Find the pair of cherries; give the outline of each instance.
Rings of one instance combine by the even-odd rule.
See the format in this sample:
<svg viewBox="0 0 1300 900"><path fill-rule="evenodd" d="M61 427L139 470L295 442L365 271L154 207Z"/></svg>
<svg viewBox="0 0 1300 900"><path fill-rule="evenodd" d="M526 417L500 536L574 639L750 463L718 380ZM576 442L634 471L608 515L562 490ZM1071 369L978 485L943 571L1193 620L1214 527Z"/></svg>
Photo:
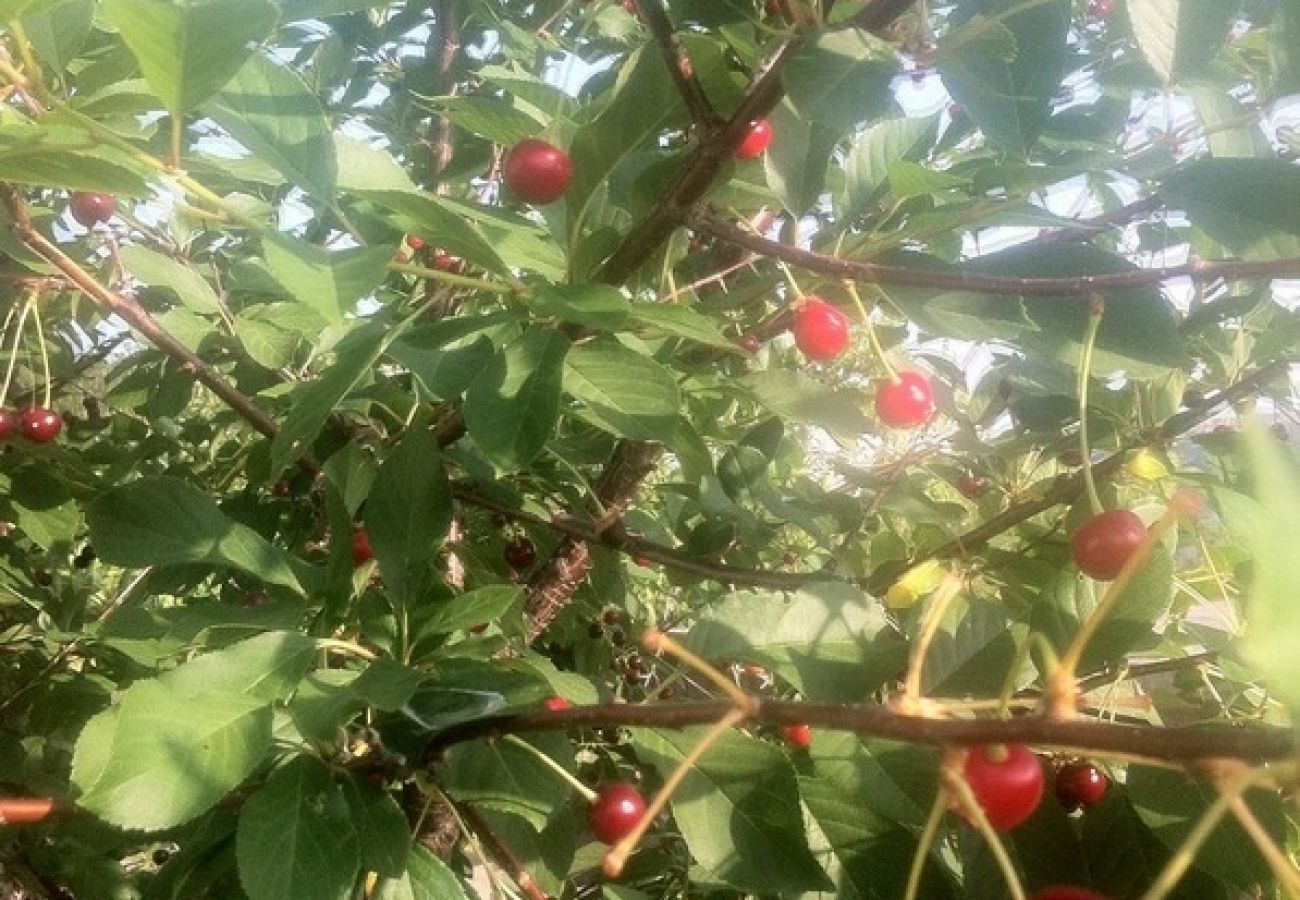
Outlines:
<svg viewBox="0 0 1300 900"><path fill-rule="evenodd" d="M33 443L42 444L54 441L62 431L64 423L60 415L49 408L38 406L33 406L18 414L11 410L0 409L0 441L7 440L16 434Z"/></svg>
<svg viewBox="0 0 1300 900"><path fill-rule="evenodd" d="M1043 796L1045 781L1042 768L1036 756L1024 745L1012 744L970 748L964 763L963 775L975 798L991 824L999 832L1015 828L1029 818L1037 808ZM1084 762L1066 764L1057 773L1055 781L1056 796L1062 807L1071 812L1096 806L1104 798L1110 781L1095 765Z"/></svg>

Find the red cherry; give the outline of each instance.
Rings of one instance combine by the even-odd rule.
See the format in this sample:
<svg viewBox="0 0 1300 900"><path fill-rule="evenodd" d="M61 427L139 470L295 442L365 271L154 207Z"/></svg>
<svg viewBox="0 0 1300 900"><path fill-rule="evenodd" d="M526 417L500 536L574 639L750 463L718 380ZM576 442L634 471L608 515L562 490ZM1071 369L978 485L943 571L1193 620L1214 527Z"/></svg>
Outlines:
<svg viewBox="0 0 1300 900"><path fill-rule="evenodd" d="M510 567L517 570L523 570L529 568L536 562L537 556L535 547L532 541L525 536L520 536L506 545L503 551L503 557Z"/></svg>
<svg viewBox="0 0 1300 900"><path fill-rule="evenodd" d="M1056 795L1062 807L1069 811L1097 806L1103 799L1109 787L1109 778L1095 766L1089 763L1073 763L1062 767L1057 773L1055 784Z"/></svg>
<svg viewBox="0 0 1300 900"><path fill-rule="evenodd" d="M1100 18L1107 18L1113 10L1113 5L1111 0L1093 0L1092 7L1093 13Z"/></svg>
<svg viewBox="0 0 1300 900"><path fill-rule="evenodd" d="M633 562L637 565L643 567L649 567L652 565L652 561L649 557L638 555L633 557Z"/></svg>
<svg viewBox="0 0 1300 900"><path fill-rule="evenodd" d="M418 252L426 246L426 242L421 238L415 235L407 235L406 242L411 250Z"/></svg>
<svg viewBox="0 0 1300 900"><path fill-rule="evenodd" d="M971 747L964 765L964 776L991 825L998 831L1007 831L1022 823L1034 812L1042 798L1044 781L1042 769L1035 755L1022 744Z"/></svg>
<svg viewBox="0 0 1300 900"><path fill-rule="evenodd" d="M73 217L77 222L87 228L91 228L99 223L108 221L114 214L115 201L112 194L96 192L73 192L70 196L70 210Z"/></svg>
<svg viewBox="0 0 1300 900"><path fill-rule="evenodd" d="M1092 517L1076 530L1071 539L1073 559L1077 567L1092 578L1104 581L1113 580L1147 535L1147 528L1136 514L1127 509L1114 509Z"/></svg>
<svg viewBox="0 0 1300 900"><path fill-rule="evenodd" d="M552 711L558 711L571 708L572 704L564 698L559 696L552 696L544 699L543 704L546 709Z"/></svg>
<svg viewBox="0 0 1300 900"><path fill-rule="evenodd" d="M462 272L464 268L463 262L442 250L439 250L434 253L431 263L434 268L441 271L456 273Z"/></svg>
<svg viewBox="0 0 1300 900"><path fill-rule="evenodd" d="M814 360L827 361L840 355L849 345L851 336L849 320L839 309L810 294L796 312L793 325L793 332L797 346L805 355Z"/></svg>
<svg viewBox="0 0 1300 900"><path fill-rule="evenodd" d="M645 800L635 786L625 782L615 782L601 786L588 814L588 824L595 837L603 843L614 844L631 832L646 810Z"/></svg>
<svg viewBox="0 0 1300 900"><path fill-rule="evenodd" d="M761 347L759 339L752 335L744 335L739 342L740 346L749 353L757 353Z"/></svg>
<svg viewBox="0 0 1300 900"><path fill-rule="evenodd" d="M506 155L503 161L502 170L505 184L515 196L528 203L541 204L551 203L563 196L572 178L572 164L569 157L563 150L542 140L529 138L519 142Z"/></svg>
<svg viewBox="0 0 1300 900"><path fill-rule="evenodd" d="M987 493L990 487L989 480L970 471L965 471L960 478L957 485L958 492L965 498L973 500L978 499Z"/></svg>
<svg viewBox="0 0 1300 900"><path fill-rule="evenodd" d="M919 371L908 370L898 373L898 381L885 381L877 388L874 403L877 416L888 425L897 428L910 428L922 425L932 417L935 407L932 387L928 377Z"/></svg>
<svg viewBox="0 0 1300 900"><path fill-rule="evenodd" d="M30 442L41 444L48 443L56 439L63 429L64 423L62 418L52 410L42 407L32 407L23 411L19 425L22 436Z"/></svg>
<svg viewBox="0 0 1300 900"><path fill-rule="evenodd" d="M360 567L374 558L373 550L368 536L364 530L358 529L353 531L352 540L352 560L354 567Z"/></svg>
<svg viewBox="0 0 1300 900"><path fill-rule="evenodd" d="M19 427L19 417L15 412L7 409L0 408L0 441L7 440L17 432Z"/></svg>
<svg viewBox="0 0 1300 900"><path fill-rule="evenodd" d="M1030 900L1108 900L1101 895L1086 889L1072 886L1057 886L1043 889L1033 894Z"/></svg>
<svg viewBox="0 0 1300 900"><path fill-rule="evenodd" d="M767 149L771 142L773 135L772 126L765 117L751 122L750 129L735 151L735 158L742 160L750 160L761 156Z"/></svg>
<svg viewBox="0 0 1300 900"><path fill-rule="evenodd" d="M811 728L805 723L782 726L781 733L785 742L795 749L803 750L809 748L812 742L813 736Z"/></svg>

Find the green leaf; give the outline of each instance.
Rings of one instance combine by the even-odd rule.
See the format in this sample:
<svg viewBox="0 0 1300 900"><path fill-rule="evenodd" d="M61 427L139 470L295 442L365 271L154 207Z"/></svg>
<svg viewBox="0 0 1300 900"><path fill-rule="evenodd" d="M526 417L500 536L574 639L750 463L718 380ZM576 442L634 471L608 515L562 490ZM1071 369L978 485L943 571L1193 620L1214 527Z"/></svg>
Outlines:
<svg viewBox="0 0 1300 900"><path fill-rule="evenodd" d="M293 556L265 540L253 530L226 517L207 494L189 483L167 476L149 476L114 489L92 502L85 512L95 550L102 560L128 569L182 563L198 563L236 568L271 584L283 586L305 596L306 591Z"/></svg>
<svg viewBox="0 0 1300 900"><path fill-rule="evenodd" d="M937 193L970 185L970 179L957 177L944 172L937 171L907 160L897 160L888 166L888 180L890 192L894 198L901 199Z"/></svg>
<svg viewBox="0 0 1300 900"><path fill-rule="evenodd" d="M936 63L946 89L980 127L997 148L1025 158L1050 115L1050 101L1061 82L1069 60L1070 0L1024 3L1019 0L976 0L961 4L953 18L953 28L939 45Z"/></svg>
<svg viewBox="0 0 1300 900"><path fill-rule="evenodd" d="M374 900L468 900L464 887L447 865L422 845L416 845L411 851L405 875L395 880L385 879L381 880L373 896Z"/></svg>
<svg viewBox="0 0 1300 900"><path fill-rule="evenodd" d="M1239 0L1127 0L1124 6L1141 53L1160 79L1167 84L1199 73L1207 68L1225 42L1240 5Z"/></svg>
<svg viewBox="0 0 1300 900"><path fill-rule="evenodd" d="M337 184L340 191L416 193L418 189L408 174L387 150L366 143L357 138L341 133L334 133L334 153L337 163Z"/></svg>
<svg viewBox="0 0 1300 900"><path fill-rule="evenodd" d="M405 872L412 845L410 826L404 814L391 795L358 775L353 774L343 779L342 790L350 811L350 817L360 840L360 862L365 871L372 871L387 878L400 878Z"/></svg>
<svg viewBox="0 0 1300 900"><path fill-rule="evenodd" d="M671 803L671 810L694 860L706 871L705 880L716 880L740 890L770 894L828 889L832 886L808 847L799 801L797 780L784 754L773 745L730 730L700 760L689 768ZM678 767L687 752L701 739L704 729L690 728L677 733L633 729L639 754L658 768L663 778Z"/></svg>
<svg viewBox="0 0 1300 900"><path fill-rule="evenodd" d="M1278 159L1202 159L1182 167L1165 178L1159 193L1171 206L1183 209L1193 224L1215 241L1248 258L1267 259L1300 253L1300 173L1300 168Z"/></svg>
<svg viewBox="0 0 1300 900"><path fill-rule="evenodd" d="M333 203L337 170L331 125L317 97L297 73L262 53L251 57L225 86L205 107L204 111L260 160L271 165L291 182L306 190L322 203Z"/></svg>
<svg viewBox="0 0 1300 900"><path fill-rule="evenodd" d="M260 789L251 795L241 809L237 833L237 855L240 883L250 900L348 900L360 869L359 838L341 789L333 782L330 771L319 759L298 755L274 771Z"/></svg>
<svg viewBox="0 0 1300 900"><path fill-rule="evenodd" d="M689 307L678 303L633 303L630 309L631 320L641 325L706 346L735 353L739 351L735 343L724 334L713 320Z"/></svg>
<svg viewBox="0 0 1300 900"><path fill-rule="evenodd" d="M399 605L414 603L428 579L430 563L435 559L451 522L452 506L449 484L436 441L429 429L418 424L409 429L380 467L364 510L364 522L387 589Z"/></svg>
<svg viewBox="0 0 1300 900"><path fill-rule="evenodd" d="M1300 721L1300 655L1295 651L1300 645L1300 618L1295 615L1295 588L1300 571L1300 557L1295 552L1292 527L1300 526L1300 477L1293 458L1285 456L1270 433L1261 424L1255 423L1247 430L1247 442L1262 514L1251 523L1255 526L1249 548L1254 554L1255 574L1250 586L1246 614L1248 624L1245 643L1247 655L1267 681L1270 693L1285 702L1295 721Z"/></svg>
<svg viewBox="0 0 1300 900"><path fill-rule="evenodd" d="M540 134L545 124L523 109L507 100L481 96L442 97L438 102L438 111L454 124L489 141L509 147L521 140Z"/></svg>
<svg viewBox="0 0 1300 900"><path fill-rule="evenodd" d="M441 399L453 399L462 394L495 353L493 342L480 332L514 320L507 313L500 313L470 317L457 317L432 324L409 329L388 347L388 355L410 370L430 393Z"/></svg>
<svg viewBox="0 0 1300 900"><path fill-rule="evenodd" d="M101 9L135 57L151 88L174 115L193 110L231 79L262 40L270 35L278 22L278 9L267 0L102 0Z"/></svg>
<svg viewBox="0 0 1300 900"><path fill-rule="evenodd" d="M52 67L56 72L62 72L80 52L91 32L95 7L93 0L66 0L50 8L28 13L23 18L22 25L37 57L43 65ZM0 21L11 21L1 17Z"/></svg>
<svg viewBox="0 0 1300 900"><path fill-rule="evenodd" d="M1193 779L1181 772L1132 764L1127 771L1126 790L1141 819L1171 851L1178 851L1217 796L1217 791L1211 783L1201 779ZM1196 857L1196 866L1243 891L1252 890L1255 885L1271 883L1272 875L1269 866L1256 850L1253 841L1230 814L1214 829ZM1274 791L1252 790L1245 795L1246 801L1275 845L1284 846L1288 829L1282 800Z"/></svg>
<svg viewBox="0 0 1300 900"><path fill-rule="evenodd" d="M845 162L845 189L839 212L841 220L850 221L867 212L883 195L887 187L890 166L900 161L920 159L933 144L938 124L937 116L889 119L872 124L854 143Z"/></svg>
<svg viewBox="0 0 1300 900"><path fill-rule="evenodd" d="M49 9L59 4L63 0L0 0L0 21L6 22Z"/></svg>
<svg viewBox="0 0 1300 900"><path fill-rule="evenodd" d="M497 274L506 275L510 270L491 243L450 202L422 193L401 192L390 190L367 190L363 192L366 198L400 215L404 227L453 256Z"/></svg>
<svg viewBox="0 0 1300 900"><path fill-rule="evenodd" d="M350 685L352 691L369 705L386 712L396 711L407 702L420 686L424 679L422 674L391 659L381 658L368 665Z"/></svg>
<svg viewBox="0 0 1300 900"><path fill-rule="evenodd" d="M801 118L787 100L771 112L769 118L775 137L762 162L768 185L786 209L798 216L812 208L824 191L828 163L840 135L836 130L818 121Z"/></svg>
<svg viewBox="0 0 1300 900"><path fill-rule="evenodd" d="M549 819L572 801L572 787L530 752L509 741L498 741L490 744L459 745L448 751L442 783L455 799L520 816L540 830ZM572 746L562 733L538 733L522 737L569 771L576 771Z"/></svg>
<svg viewBox="0 0 1300 900"><path fill-rule="evenodd" d="M802 122L823 124L840 133L851 132L858 124L882 115L892 104L890 85L897 68L892 47L869 32L857 27L823 31L803 44L782 73L782 80L791 103ZM783 139L778 130L777 142Z"/></svg>
<svg viewBox="0 0 1300 900"><path fill-rule="evenodd" d="M999 603L957 600L953 602L943 619L927 654L922 687L926 693L941 696L976 696L997 695L1016 656L1016 643L1005 612Z"/></svg>
<svg viewBox="0 0 1300 900"><path fill-rule="evenodd" d="M465 629L495 620L518 601L522 589L514 585L499 584L485 586L430 606L427 614L418 625L418 632L423 635L439 635Z"/></svg>
<svg viewBox="0 0 1300 900"><path fill-rule="evenodd" d="M514 470L524 467L542 451L558 420L565 358L570 348L569 339L557 331L533 329L493 356L467 389L464 411L468 432L487 458L501 470Z"/></svg>
<svg viewBox="0 0 1300 900"><path fill-rule="evenodd" d="M84 130L59 126L15 125L0 125L0 180L18 183L75 190L97 190L132 196L144 196L149 192L145 181L135 169L137 164L119 151L101 146L87 137Z"/></svg>
<svg viewBox="0 0 1300 900"><path fill-rule="evenodd" d="M795 421L818 425L824 428L838 441L847 444L871 430L871 423L862 412L857 401L846 392L832 389L798 372L777 369L754 373L741 380L741 384L751 392L757 401L779 416Z"/></svg>
<svg viewBox="0 0 1300 900"><path fill-rule="evenodd" d="M171 291L188 309L200 314L216 314L220 308L220 302L215 291L199 273L172 258L137 244L129 244L121 248L120 253L125 266L134 277L147 285L163 287Z"/></svg>
<svg viewBox="0 0 1300 900"><path fill-rule="evenodd" d="M681 399L676 382L669 371L651 359L612 342L586 344L573 348L566 357L563 382L566 392L585 404L585 414L618 436L647 440L658 439L671 430L679 412Z"/></svg>
<svg viewBox="0 0 1300 900"><path fill-rule="evenodd" d="M387 265L392 257L392 248L380 246L351 248L335 252L330 252L280 234L263 238L263 248L268 268L276 281L297 301L318 314L324 324L341 325L348 314L353 312L359 300L372 294L385 278Z"/></svg>
<svg viewBox="0 0 1300 900"><path fill-rule="evenodd" d="M118 705L92 718L83 730L75 747L71 780L78 793L77 804L113 825L131 830L154 831L179 825L201 814L239 784L260 764L271 745L272 712L269 705L259 698L230 693L180 695L158 681L143 680L125 690Z"/></svg>
<svg viewBox="0 0 1300 900"><path fill-rule="evenodd" d="M888 626L882 606L855 587L834 581L808 585L792 594L757 591L736 591L709 609L689 633L688 646L706 659L759 661L771 666L808 696L848 700L863 697L896 673L903 658L903 644Z"/></svg>
<svg viewBox="0 0 1300 900"><path fill-rule="evenodd" d="M275 313L293 305L276 303L244 310L234 319L234 333L250 357L261 365L273 370L293 365L303 345L303 338L300 332L280 327L275 320Z"/></svg>
<svg viewBox="0 0 1300 900"><path fill-rule="evenodd" d="M211 692L218 692L235 695L244 694L264 702L282 700L293 692L314 661L316 642L307 635L294 631L276 631L257 635L215 652L204 654L160 676L157 680L178 697L193 696Z"/></svg>
<svg viewBox="0 0 1300 900"><path fill-rule="evenodd" d="M367 10L387 5L388 0L283 0L284 19L286 23L310 19L340 15Z"/></svg>
<svg viewBox="0 0 1300 900"><path fill-rule="evenodd" d="M629 316L631 304L617 289L606 285L592 284L572 284L568 285L541 285L529 300L530 307L539 315L558 318L576 324L604 330L617 331L623 327Z"/></svg>
<svg viewBox="0 0 1300 900"><path fill-rule="evenodd" d="M336 406L371 370L385 350L387 342L397 335L374 324L350 334L345 346L341 348L334 363L320 378L296 392L288 415L271 445L271 471L278 474L290 463L302 456L323 427Z"/></svg>

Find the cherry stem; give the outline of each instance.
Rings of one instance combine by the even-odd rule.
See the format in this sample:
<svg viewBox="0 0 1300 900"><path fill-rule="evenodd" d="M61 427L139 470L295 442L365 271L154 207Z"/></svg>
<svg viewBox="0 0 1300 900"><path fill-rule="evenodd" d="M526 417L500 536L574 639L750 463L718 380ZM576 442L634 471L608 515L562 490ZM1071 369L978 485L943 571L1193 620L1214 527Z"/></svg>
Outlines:
<svg viewBox="0 0 1300 900"><path fill-rule="evenodd" d="M1084 622L1061 658L1059 667L1049 679L1048 699L1052 705L1050 711L1054 716L1073 715L1077 697L1074 681L1085 647L1117 605L1135 576L1144 568L1157 546L1168 532L1176 527L1180 519L1192 514L1189 504L1177 495L1124 564L1117 576L1108 586L1101 600Z"/></svg>
<svg viewBox="0 0 1300 900"><path fill-rule="evenodd" d="M1235 794L1230 799L1230 808L1238 822L1251 838L1272 869L1276 878L1285 888L1292 900L1300 899L1300 872L1276 844L1240 794Z"/></svg>
<svg viewBox="0 0 1300 900"><path fill-rule="evenodd" d="M26 297L15 328L10 355L3 383L0 387L0 405L4 402L8 395L18 355L19 346L26 319L34 307L37 292L33 289Z"/></svg>
<svg viewBox="0 0 1300 900"><path fill-rule="evenodd" d="M795 279L793 273L788 265L783 260L776 260L778 267L786 280L792 292L793 296L792 305L797 302L802 300L805 295Z"/></svg>
<svg viewBox="0 0 1300 900"><path fill-rule="evenodd" d="M1052 674L1059 668L1059 660L1055 648L1041 632L1030 631L1019 645L1013 662L1006 674L998 699L997 714L999 718L1006 718L1011 706L1017 678L1023 663L1035 645L1043 654L1049 679Z"/></svg>
<svg viewBox="0 0 1300 900"><path fill-rule="evenodd" d="M33 52L32 46L24 28L19 20L15 19L8 22L8 27L13 37L27 77L30 81L33 88L38 94L43 94L45 89L39 64Z"/></svg>
<svg viewBox="0 0 1300 900"><path fill-rule="evenodd" d="M955 573L950 572L936 590L926 611L917 637L912 646L911 656L904 684L904 699L908 709L912 708L919 702L921 695L921 678L926 656L930 646L952 602L958 595L962 586L962 578Z"/></svg>
<svg viewBox="0 0 1300 900"><path fill-rule="evenodd" d="M323 651L334 650L353 655L368 661L374 661L379 658L377 654L359 644L345 640L329 638L320 638L315 641L316 648Z"/></svg>
<svg viewBox="0 0 1300 900"><path fill-rule="evenodd" d="M1104 511L1092 470L1090 442L1088 432L1088 400L1093 354L1100 323L1104 310L1104 301L1100 294L1092 294L1088 301L1088 320L1082 347L1082 353L1078 372L1079 438L1083 476L1092 513L1098 515Z"/></svg>
<svg viewBox="0 0 1300 900"><path fill-rule="evenodd" d="M1205 811L1179 848L1172 856L1151 887L1141 896L1140 900L1163 900L1171 893L1193 862L1197 853L1241 793L1247 789L1257 776L1251 772L1230 781L1218 784L1219 795Z"/></svg>
<svg viewBox="0 0 1300 900"><path fill-rule="evenodd" d="M51 408L52 400L52 385L48 351L44 335L39 308L37 307L36 296L32 296L31 304L32 314L42 366L44 382L43 399L43 407L47 410Z"/></svg>
<svg viewBox="0 0 1300 900"><path fill-rule="evenodd" d="M708 730L684 757L656 794L631 832L626 835L607 851L602 862L602 869L608 877L614 878L620 875L627 860L655 819L663 810L686 776L699 760L726 732L748 717L748 711L739 707L730 710Z"/></svg>
<svg viewBox="0 0 1300 900"><path fill-rule="evenodd" d="M596 802L599 795L547 754L518 736L511 734L503 736L505 740L531 754L540 762L558 775L569 784L590 804Z"/></svg>
<svg viewBox="0 0 1300 900"><path fill-rule="evenodd" d="M757 711L758 701L748 694L706 661L677 642L659 629L649 629L641 638L645 647L654 652L662 652L674 657L697 671L721 690L746 717L753 715Z"/></svg>
<svg viewBox="0 0 1300 900"><path fill-rule="evenodd" d="M900 383L900 377L890 362L886 353L879 340L868 308L861 298L855 284L851 281L845 281L844 286L859 311L870 346L887 373L887 378L892 385Z"/></svg>
<svg viewBox="0 0 1300 900"><path fill-rule="evenodd" d="M938 791L923 829L920 835L909 873L909 876L903 900L917 900L926 860L938 834L939 827L943 819L947 807L944 792Z"/></svg>
<svg viewBox="0 0 1300 900"><path fill-rule="evenodd" d="M170 141L170 167L175 172L182 172L182 150L184 126L184 116L174 111L171 118Z"/></svg>
<svg viewBox="0 0 1300 900"><path fill-rule="evenodd" d="M998 833L992 826L961 771L959 760L963 760L965 751L949 754L941 767L940 775L946 791L955 799L968 819L973 823L984 838L1003 876L1011 895L1011 900L1027 900L1015 868Z"/></svg>

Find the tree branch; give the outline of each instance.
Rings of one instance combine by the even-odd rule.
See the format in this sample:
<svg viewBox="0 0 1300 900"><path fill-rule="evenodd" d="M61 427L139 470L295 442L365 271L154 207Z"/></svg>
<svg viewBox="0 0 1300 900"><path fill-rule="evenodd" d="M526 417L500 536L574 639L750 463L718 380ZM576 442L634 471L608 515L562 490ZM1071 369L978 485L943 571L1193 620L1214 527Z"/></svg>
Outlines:
<svg viewBox="0 0 1300 900"><path fill-rule="evenodd" d="M695 73L690 59L673 29L661 0L637 0L637 5L643 19L659 47L665 62L694 124L700 131L700 139L707 142L713 129L722 121L712 106Z"/></svg>
<svg viewBox="0 0 1300 900"><path fill-rule="evenodd" d="M1007 719L968 719L934 718L902 714L884 706L867 704L849 705L757 699L757 708L751 721L772 725L802 724L911 743L941 746L1015 743L1187 763L1211 759L1238 759L1256 763L1293 757L1298 751L1296 735L1290 729L1258 726L1244 727L1222 726L1144 727L1074 719L1061 721L1030 715ZM648 705L611 704L487 717L453 726L437 734L425 752L430 760L454 744L511 733L622 725L674 729L716 722L734 706L729 700Z"/></svg>
<svg viewBox="0 0 1300 900"><path fill-rule="evenodd" d="M826 276L865 283L1027 296L1067 296L1153 285L1175 278L1186 277L1198 282L1220 279L1269 278L1300 278L1300 257L1261 261L1233 260L1195 261L1175 266L1159 267L1111 273L1053 277L1016 277L991 275L963 270L931 270L850 260L801 249L744 231L710 211L687 216L685 221L691 228L755 252Z"/></svg>
<svg viewBox="0 0 1300 900"><path fill-rule="evenodd" d="M550 900L546 894L477 810L467 804L458 804L456 808L467 825L482 842L495 860L518 886L528 900Z"/></svg>

